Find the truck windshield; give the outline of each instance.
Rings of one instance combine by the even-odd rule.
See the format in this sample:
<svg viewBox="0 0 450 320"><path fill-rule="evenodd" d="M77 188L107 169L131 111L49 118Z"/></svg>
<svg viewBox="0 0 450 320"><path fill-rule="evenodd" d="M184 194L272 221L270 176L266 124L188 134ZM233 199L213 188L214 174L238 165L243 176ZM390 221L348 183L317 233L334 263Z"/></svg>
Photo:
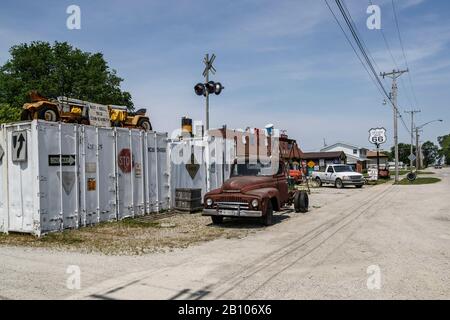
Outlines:
<svg viewBox="0 0 450 320"><path fill-rule="evenodd" d="M241 176L271 176L275 174L276 174L276 169L278 168L275 168L275 173L271 163L264 164L259 162L257 163L237 163L233 165L231 175L232 177Z"/></svg>
<svg viewBox="0 0 450 320"><path fill-rule="evenodd" d="M336 172L353 172L353 170L351 166L347 165L342 165L338 166L334 166L335 173Z"/></svg>

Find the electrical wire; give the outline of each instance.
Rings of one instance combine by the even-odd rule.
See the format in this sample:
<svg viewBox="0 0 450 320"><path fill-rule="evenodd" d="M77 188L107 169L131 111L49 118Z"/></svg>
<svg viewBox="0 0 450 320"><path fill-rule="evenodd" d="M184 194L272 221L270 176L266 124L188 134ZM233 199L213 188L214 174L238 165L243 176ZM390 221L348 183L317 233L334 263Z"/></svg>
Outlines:
<svg viewBox="0 0 450 320"><path fill-rule="evenodd" d="M405 62L406 67L409 71L409 66L407 56L405 51L401 34L398 20L397 11L395 5L394 0L391 0L394 18L398 36L403 55ZM408 78L410 83L411 89L416 106L418 106L418 102L417 98L413 84L411 75L408 71Z"/></svg>
<svg viewBox="0 0 450 320"><path fill-rule="evenodd" d="M378 73L375 69L374 64L376 64L367 47L363 41L362 41L358 31L345 4L343 5L340 0L335 0L336 3L352 35L354 40L360 51L363 57L366 62L367 66L362 62L367 72L372 72L371 79L376 78L376 85L382 95L386 97L396 112L406 130L410 133L410 131L407 126L403 118L398 109L398 107L393 104L391 97L388 93L383 84L378 76ZM328 8L335 18L336 21L341 29L354 50L356 50L343 29L339 21L333 11L327 0L325 0ZM355 51L355 54L360 57Z"/></svg>

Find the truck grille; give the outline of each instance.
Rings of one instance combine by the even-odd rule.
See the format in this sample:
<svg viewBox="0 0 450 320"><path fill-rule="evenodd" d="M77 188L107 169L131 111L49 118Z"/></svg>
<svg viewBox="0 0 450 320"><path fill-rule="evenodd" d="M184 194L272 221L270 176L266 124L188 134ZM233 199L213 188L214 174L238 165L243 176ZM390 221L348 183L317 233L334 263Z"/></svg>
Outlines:
<svg viewBox="0 0 450 320"><path fill-rule="evenodd" d="M360 181L362 178L359 176L350 176L350 179L353 181Z"/></svg>
<svg viewBox="0 0 450 320"><path fill-rule="evenodd" d="M249 207L248 203L238 202L217 202L217 208L220 209L242 210L248 210L249 208Z"/></svg>
<svg viewBox="0 0 450 320"><path fill-rule="evenodd" d="M226 195L222 195L220 198L220 202L226 203L230 202L239 203L245 203L241 197L240 196Z"/></svg>

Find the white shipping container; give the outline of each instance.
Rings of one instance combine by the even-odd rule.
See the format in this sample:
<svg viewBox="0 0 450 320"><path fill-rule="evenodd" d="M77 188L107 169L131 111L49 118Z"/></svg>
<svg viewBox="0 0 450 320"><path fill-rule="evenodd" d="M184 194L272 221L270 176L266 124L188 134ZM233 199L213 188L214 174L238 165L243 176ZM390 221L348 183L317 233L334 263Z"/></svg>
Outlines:
<svg viewBox="0 0 450 320"><path fill-rule="evenodd" d="M0 231L32 233L38 235L48 232L94 224L100 222L142 215L151 210L146 210L147 182L158 180L155 186L160 200L154 199L155 205L161 209L168 208L168 199L167 152L159 152L155 159L148 158L146 146L148 136L156 136L157 149L166 150L166 135L119 128L100 128L70 124L52 123L41 121L4 125L0 131L0 144L5 151L0 163L1 192L0 197ZM152 172L152 177L147 176L147 172Z"/></svg>

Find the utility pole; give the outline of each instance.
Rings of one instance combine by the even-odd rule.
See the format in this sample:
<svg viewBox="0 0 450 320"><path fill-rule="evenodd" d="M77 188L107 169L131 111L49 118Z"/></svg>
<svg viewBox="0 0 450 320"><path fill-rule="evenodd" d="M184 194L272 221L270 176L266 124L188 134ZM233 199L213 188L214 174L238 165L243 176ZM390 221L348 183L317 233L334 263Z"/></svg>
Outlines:
<svg viewBox="0 0 450 320"><path fill-rule="evenodd" d="M383 78L388 77L392 79L392 84L391 101L393 106L394 118L394 133L395 155L395 182L399 182L399 161L398 138L398 116L399 116L397 104L397 91L398 89L396 80L404 73L408 72L408 70L393 70L392 72L386 73L379 73Z"/></svg>
<svg viewBox="0 0 450 320"><path fill-rule="evenodd" d="M209 82L209 74L211 71L214 75L216 71L214 67L213 68L213 63L216 57L213 53L210 60L209 55L210 54L206 54L205 57L204 61L205 67L203 74L205 78L205 83L208 84ZM209 130L209 91L207 90L205 91L206 105L206 131Z"/></svg>
<svg viewBox="0 0 450 320"><path fill-rule="evenodd" d="M416 164L417 168L415 169L419 170L420 168L419 151L419 128L416 126L416 157Z"/></svg>
<svg viewBox="0 0 450 320"><path fill-rule="evenodd" d="M412 155L415 153L413 153L414 135L414 114L419 113L422 111L420 110L408 110L410 111L405 111L405 113L410 113L411 117L411 134L410 153L410 165L411 171L413 166L413 162ZM416 170L418 166L417 158L416 159ZM416 147L416 152L417 150L417 145Z"/></svg>

